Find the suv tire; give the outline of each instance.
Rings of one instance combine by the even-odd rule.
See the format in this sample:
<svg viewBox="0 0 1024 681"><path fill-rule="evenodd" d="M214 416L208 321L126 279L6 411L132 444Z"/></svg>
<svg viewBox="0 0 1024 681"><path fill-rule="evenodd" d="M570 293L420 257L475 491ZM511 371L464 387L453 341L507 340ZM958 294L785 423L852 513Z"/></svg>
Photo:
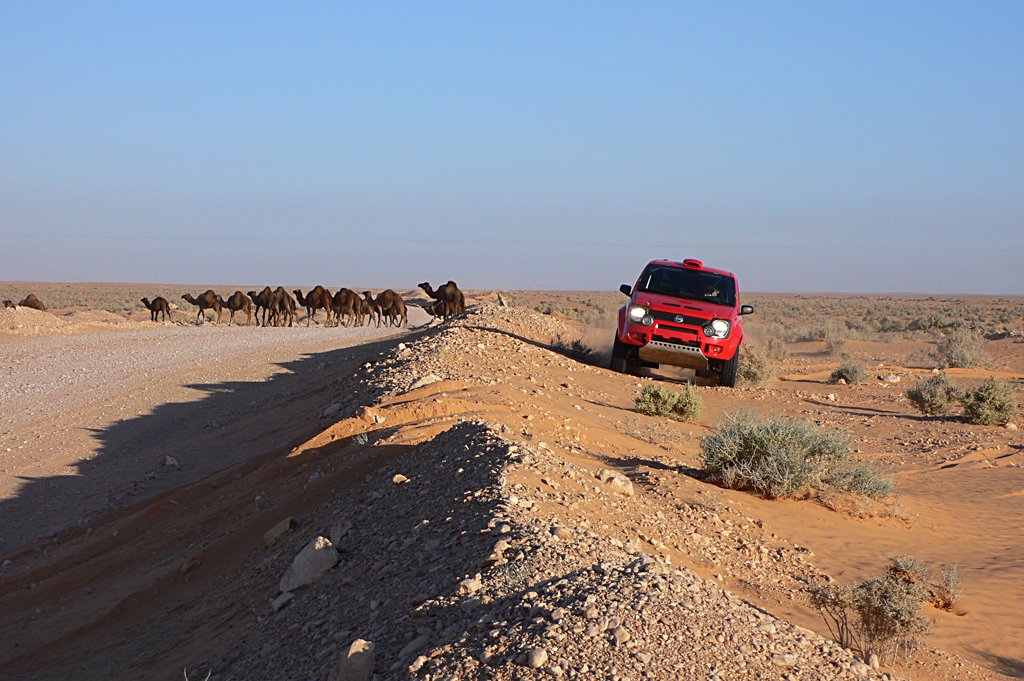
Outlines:
<svg viewBox="0 0 1024 681"><path fill-rule="evenodd" d="M735 387L737 380L738 366L740 354L740 348L737 348L734 357L721 363L721 372L719 378L719 386L726 387Z"/></svg>
<svg viewBox="0 0 1024 681"><path fill-rule="evenodd" d="M620 342L616 335L613 342L612 355L610 365L611 370L619 373L636 374L639 367L639 359L637 349L627 344Z"/></svg>

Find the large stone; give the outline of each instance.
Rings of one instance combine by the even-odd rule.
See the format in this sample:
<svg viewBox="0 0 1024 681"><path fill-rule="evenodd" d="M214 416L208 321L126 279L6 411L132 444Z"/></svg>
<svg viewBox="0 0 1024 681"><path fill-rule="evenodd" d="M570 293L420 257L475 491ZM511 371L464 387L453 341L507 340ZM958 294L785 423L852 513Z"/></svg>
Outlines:
<svg viewBox="0 0 1024 681"><path fill-rule="evenodd" d="M332 543L326 537L318 536L312 541L296 556L291 565L282 577L279 584L279 588L282 592L293 591L299 587L313 583L339 562L339 556Z"/></svg>
<svg viewBox="0 0 1024 681"><path fill-rule="evenodd" d="M327 681L370 681L373 675L375 647L373 643L362 639L356 639L339 658Z"/></svg>

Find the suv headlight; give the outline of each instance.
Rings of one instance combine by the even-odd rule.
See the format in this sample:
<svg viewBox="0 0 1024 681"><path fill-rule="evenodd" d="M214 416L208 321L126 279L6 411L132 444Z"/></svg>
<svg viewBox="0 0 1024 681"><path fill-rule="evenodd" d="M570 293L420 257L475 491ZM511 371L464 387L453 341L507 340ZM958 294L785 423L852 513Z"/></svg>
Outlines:
<svg viewBox="0 0 1024 681"><path fill-rule="evenodd" d="M628 315L631 320L635 322L640 322L647 314L647 310L645 307L638 305L631 305L628 310Z"/></svg>
<svg viewBox="0 0 1024 681"><path fill-rule="evenodd" d="M703 328L704 334L708 337L721 339L728 337L731 329L731 325L729 321L719 319L715 319Z"/></svg>

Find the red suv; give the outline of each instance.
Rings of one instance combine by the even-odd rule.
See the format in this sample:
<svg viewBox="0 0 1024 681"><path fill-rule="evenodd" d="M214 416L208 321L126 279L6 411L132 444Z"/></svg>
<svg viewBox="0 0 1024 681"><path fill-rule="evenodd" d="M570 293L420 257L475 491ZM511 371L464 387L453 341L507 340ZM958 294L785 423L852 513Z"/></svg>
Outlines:
<svg viewBox="0 0 1024 681"><path fill-rule="evenodd" d="M706 267L700 260L688 259L681 262L655 259L647 265L633 287L623 283L619 289L631 299L618 311L618 325L612 353L611 370L634 374L642 366L656 367L663 364L692 369L700 375L716 377L719 385L733 387L736 383L740 346L743 340L742 316L755 312L751 305L739 305L739 288L733 273Z"/></svg>

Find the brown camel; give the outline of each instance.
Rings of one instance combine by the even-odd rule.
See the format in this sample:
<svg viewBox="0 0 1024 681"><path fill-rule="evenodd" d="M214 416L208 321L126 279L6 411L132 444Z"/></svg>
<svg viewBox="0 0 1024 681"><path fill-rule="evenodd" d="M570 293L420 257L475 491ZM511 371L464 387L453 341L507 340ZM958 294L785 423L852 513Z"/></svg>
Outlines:
<svg viewBox="0 0 1024 681"><path fill-rule="evenodd" d="M338 326L343 324L347 327L357 324L361 325L363 320L362 312L362 308L358 294L351 290L346 288L340 288L334 296L332 302L332 309L335 316L335 322ZM347 321L343 318L348 317Z"/></svg>
<svg viewBox="0 0 1024 681"><path fill-rule="evenodd" d="M374 302L373 298L359 298L359 317L361 320L365 320L364 324L369 327L374 322L374 308L372 303Z"/></svg>
<svg viewBox="0 0 1024 681"><path fill-rule="evenodd" d="M3 303L5 309L15 309L16 305L10 300L4 300Z"/></svg>
<svg viewBox="0 0 1024 681"><path fill-rule="evenodd" d="M273 325L283 324L286 319L287 324L290 328L295 320L297 322L297 309L296 302L288 292L283 287L279 286L272 292L271 307L271 321Z"/></svg>
<svg viewBox="0 0 1024 681"><path fill-rule="evenodd" d="M210 308L216 312L216 319L215 323L220 323L222 311L222 303L216 293L211 289L201 294L198 298L194 298L191 294L186 294L182 295L182 299L198 307L197 318L197 323L206 322L205 311Z"/></svg>
<svg viewBox="0 0 1024 681"><path fill-rule="evenodd" d="M294 290L298 304L306 308L307 312L307 328L315 319L315 315L316 311L322 308L326 311L329 323L332 312L332 297L329 291L318 284L304 297L300 289Z"/></svg>
<svg viewBox="0 0 1024 681"><path fill-rule="evenodd" d="M418 285L427 295L441 303L441 317L446 319L465 311L464 295L454 281L450 280L435 291L428 282L424 282Z"/></svg>
<svg viewBox="0 0 1024 681"><path fill-rule="evenodd" d="M26 298L19 303L18 306L32 308L41 311L46 311L46 306L33 294L29 294Z"/></svg>
<svg viewBox="0 0 1024 681"><path fill-rule="evenodd" d="M246 326L251 325L253 317L253 304L251 299L240 291L236 290L226 301L218 296L217 297L222 307L226 307L230 312L229 325L233 325L233 318L236 311L244 311L247 315L247 319Z"/></svg>
<svg viewBox="0 0 1024 681"><path fill-rule="evenodd" d="M261 307L263 312L262 326L267 326L267 315L271 305L273 297L273 292L269 286L265 286L258 294L254 291L249 291L247 294L252 301L255 307L255 316L258 324Z"/></svg>
<svg viewBox="0 0 1024 681"><path fill-rule="evenodd" d="M407 323L407 312L405 304L400 295L391 289L387 289L376 296L374 303L376 315L377 326L380 326L382 317L387 317L387 326L401 326Z"/></svg>
<svg viewBox="0 0 1024 681"><path fill-rule="evenodd" d="M161 296L157 296L151 303L146 297L140 300L151 313L151 321L155 322L158 321L158 315L163 315L163 321L167 321L170 317L170 309L168 301Z"/></svg>

